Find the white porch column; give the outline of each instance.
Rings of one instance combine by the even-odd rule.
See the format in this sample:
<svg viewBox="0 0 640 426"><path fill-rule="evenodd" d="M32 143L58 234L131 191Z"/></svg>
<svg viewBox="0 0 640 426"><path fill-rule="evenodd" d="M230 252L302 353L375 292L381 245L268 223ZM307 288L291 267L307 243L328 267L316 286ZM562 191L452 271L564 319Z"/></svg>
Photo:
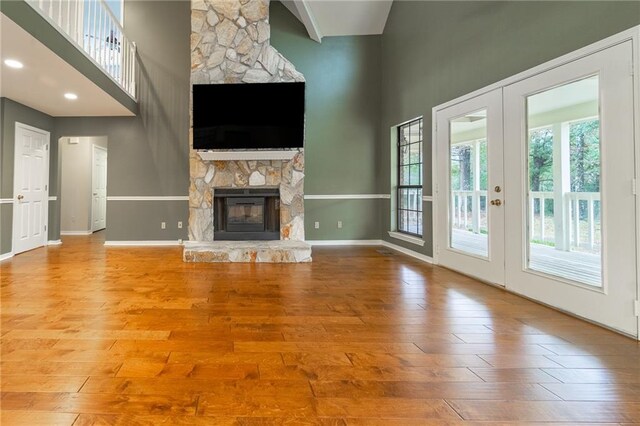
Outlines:
<svg viewBox="0 0 640 426"><path fill-rule="evenodd" d="M565 198L565 194L570 193L570 127L569 123L555 123L552 128L553 132L553 175L554 187L554 216L555 238L555 247L557 250L570 251L570 204Z"/></svg>
<svg viewBox="0 0 640 426"><path fill-rule="evenodd" d="M480 227L480 156L480 150L479 143L476 139L472 144L473 175L472 216L472 228L474 233L479 233Z"/></svg>

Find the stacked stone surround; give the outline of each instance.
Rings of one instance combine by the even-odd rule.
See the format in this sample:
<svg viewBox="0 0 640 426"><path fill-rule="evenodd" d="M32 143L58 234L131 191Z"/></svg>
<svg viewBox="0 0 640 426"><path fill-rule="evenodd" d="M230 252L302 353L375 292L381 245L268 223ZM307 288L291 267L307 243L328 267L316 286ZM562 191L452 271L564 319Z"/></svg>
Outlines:
<svg viewBox="0 0 640 426"><path fill-rule="evenodd" d="M304 81L302 74L274 48L270 45L269 0L193 0L191 19L191 84L201 84L287 82Z"/></svg>
<svg viewBox="0 0 640 426"><path fill-rule="evenodd" d="M192 158L191 167L191 186L189 192L190 215L189 224L189 235L191 241L205 242L213 241L213 196L216 188L279 188L280 194L280 230L281 240L304 241L304 203L303 196L304 174L304 156L300 151L291 161L272 160L250 161L241 160L231 161L204 161L199 158Z"/></svg>
<svg viewBox="0 0 640 426"><path fill-rule="evenodd" d="M223 84L297 82L305 81L303 75L288 61L270 45L269 0L191 0L191 84ZM291 160L221 161L205 161L191 148L190 153L189 224L189 238L193 247L198 243L213 241L213 196L216 188L280 188L280 240L304 241L304 150L299 150ZM277 107L278 99L247 100L247 108ZM268 258L262 246L262 258ZM274 255L288 259L292 256ZM194 257L188 260L185 253L185 260L197 261ZM190 133L190 147L194 145Z"/></svg>

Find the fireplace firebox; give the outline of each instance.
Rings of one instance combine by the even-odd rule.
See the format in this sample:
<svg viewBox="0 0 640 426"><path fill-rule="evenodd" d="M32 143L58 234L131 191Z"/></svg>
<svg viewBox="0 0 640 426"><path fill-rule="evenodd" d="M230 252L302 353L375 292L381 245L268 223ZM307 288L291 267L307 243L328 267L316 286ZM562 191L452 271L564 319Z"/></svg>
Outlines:
<svg viewBox="0 0 640 426"><path fill-rule="evenodd" d="M280 240L280 223L279 190L275 189L214 189L213 213L214 221L214 240Z"/></svg>

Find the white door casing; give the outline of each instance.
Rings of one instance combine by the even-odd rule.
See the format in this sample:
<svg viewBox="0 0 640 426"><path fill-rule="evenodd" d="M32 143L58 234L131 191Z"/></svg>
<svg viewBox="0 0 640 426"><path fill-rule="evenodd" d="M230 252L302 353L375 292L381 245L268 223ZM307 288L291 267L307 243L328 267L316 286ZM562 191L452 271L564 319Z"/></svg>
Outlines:
<svg viewBox="0 0 640 426"><path fill-rule="evenodd" d="M12 252L16 254L46 245L47 239L49 167L49 132L44 131L21 123L15 123L14 185L13 232Z"/></svg>
<svg viewBox="0 0 640 426"><path fill-rule="evenodd" d="M91 206L91 230L94 232L106 228L106 209L107 187L107 149L96 145L92 145L92 183Z"/></svg>

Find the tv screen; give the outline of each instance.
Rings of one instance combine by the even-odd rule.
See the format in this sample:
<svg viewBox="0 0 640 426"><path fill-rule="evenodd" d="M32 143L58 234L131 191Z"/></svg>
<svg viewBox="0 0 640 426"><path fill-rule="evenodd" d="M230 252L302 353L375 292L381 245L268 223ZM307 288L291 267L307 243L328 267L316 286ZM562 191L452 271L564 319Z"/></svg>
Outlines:
<svg viewBox="0 0 640 426"><path fill-rule="evenodd" d="M303 147L304 131L305 83L290 83L211 84L193 84L193 149L255 149L298 148Z"/></svg>

